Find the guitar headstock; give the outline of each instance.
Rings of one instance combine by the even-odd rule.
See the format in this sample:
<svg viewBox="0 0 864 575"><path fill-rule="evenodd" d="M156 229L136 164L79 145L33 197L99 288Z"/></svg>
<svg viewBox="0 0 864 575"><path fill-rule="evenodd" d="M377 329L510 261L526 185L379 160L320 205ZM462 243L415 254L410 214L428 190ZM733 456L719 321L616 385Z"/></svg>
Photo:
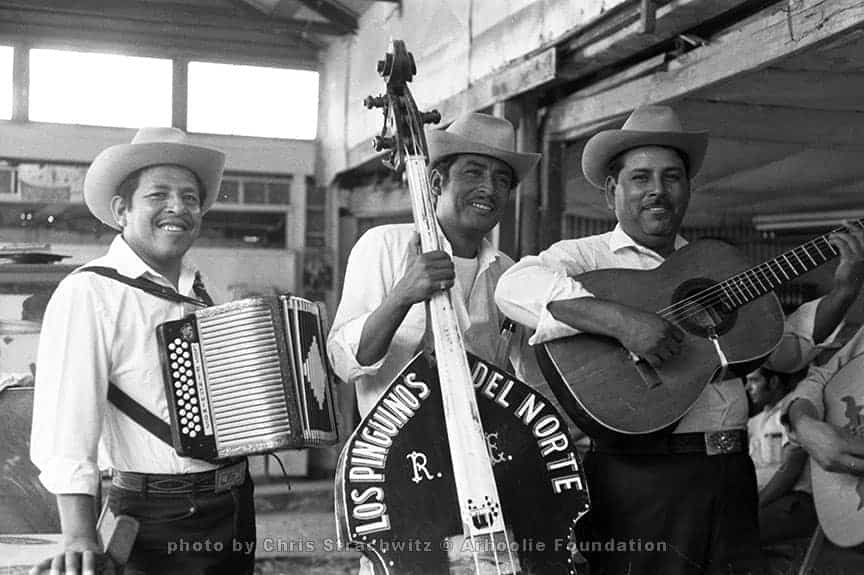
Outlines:
<svg viewBox="0 0 864 575"><path fill-rule="evenodd" d="M403 170L406 156L422 156L428 158L428 150L423 126L428 123L438 123L442 116L436 111L425 113L419 111L407 85L413 78L416 73L416 66L412 54L408 52L403 41L393 40L383 60L378 61L377 72L384 78L387 89L384 95L370 96L363 100L367 108L383 108L384 121L380 134L374 137L373 146L376 151L391 150L384 162L386 166L398 172Z"/></svg>

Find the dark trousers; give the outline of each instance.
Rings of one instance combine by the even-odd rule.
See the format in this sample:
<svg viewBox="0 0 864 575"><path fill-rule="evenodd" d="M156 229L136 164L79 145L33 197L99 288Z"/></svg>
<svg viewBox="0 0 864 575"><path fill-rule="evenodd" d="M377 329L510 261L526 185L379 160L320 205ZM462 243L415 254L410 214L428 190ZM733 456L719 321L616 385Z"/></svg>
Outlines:
<svg viewBox="0 0 864 575"><path fill-rule="evenodd" d="M117 515L129 515L140 521L140 529L123 575L243 575L253 573L256 536L252 482L247 473L245 484L224 492L169 494L136 492L112 486L108 495L108 506Z"/></svg>
<svg viewBox="0 0 864 575"><path fill-rule="evenodd" d="M620 455L591 452L586 455L584 463L591 499L591 511L581 526L578 545L589 562L591 575L684 575L709 573L763 574L764 564L760 551L757 512L758 499L754 467L747 453L708 456L700 454Z"/></svg>
<svg viewBox="0 0 864 575"><path fill-rule="evenodd" d="M818 523L812 495L799 491L794 491L775 500L759 509L759 523L762 543L766 545L797 538L806 538L812 535Z"/></svg>

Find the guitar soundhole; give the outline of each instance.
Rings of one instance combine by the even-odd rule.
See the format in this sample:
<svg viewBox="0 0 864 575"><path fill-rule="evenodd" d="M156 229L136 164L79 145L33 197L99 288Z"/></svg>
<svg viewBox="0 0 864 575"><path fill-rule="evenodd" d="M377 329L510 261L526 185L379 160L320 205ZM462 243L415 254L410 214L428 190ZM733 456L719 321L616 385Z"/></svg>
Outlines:
<svg viewBox="0 0 864 575"><path fill-rule="evenodd" d="M717 286L717 282L706 278L695 278L682 283L673 294L671 310L662 314L684 330L699 337L708 338L712 333L718 336L725 334L734 326L737 318L737 312L725 305L723 299L709 289Z"/></svg>

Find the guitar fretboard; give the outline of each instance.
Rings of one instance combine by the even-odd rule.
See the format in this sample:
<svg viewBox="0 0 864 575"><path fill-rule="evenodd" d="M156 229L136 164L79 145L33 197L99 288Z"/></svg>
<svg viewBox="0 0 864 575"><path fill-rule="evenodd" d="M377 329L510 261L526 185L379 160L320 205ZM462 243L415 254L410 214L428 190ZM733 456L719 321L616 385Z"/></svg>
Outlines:
<svg viewBox="0 0 864 575"><path fill-rule="evenodd" d="M724 306L731 310L738 308L770 292L785 283L815 269L839 255L839 251L827 240L832 232L845 231L845 228L839 228L827 234L818 237L783 253L772 259L738 274L720 283L710 290L721 290L720 300ZM864 228L864 220L858 219L853 224Z"/></svg>

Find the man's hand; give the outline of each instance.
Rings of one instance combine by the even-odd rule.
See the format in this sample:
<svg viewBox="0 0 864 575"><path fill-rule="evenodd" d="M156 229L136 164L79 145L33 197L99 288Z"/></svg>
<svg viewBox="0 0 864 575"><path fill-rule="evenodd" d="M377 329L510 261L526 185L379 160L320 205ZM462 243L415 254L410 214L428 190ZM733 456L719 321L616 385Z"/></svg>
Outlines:
<svg viewBox="0 0 864 575"><path fill-rule="evenodd" d="M394 287L394 295L403 306L409 307L414 304L428 300L437 292L449 289L453 286L455 279L455 270L450 256L443 251L438 250L417 255L409 264L405 274ZM411 246L419 252L419 236L415 236Z"/></svg>
<svg viewBox="0 0 864 575"><path fill-rule="evenodd" d="M64 553L42 561L30 570L29 575L39 575L43 573L53 575L65 574L72 575L115 575L120 572L116 567L114 563L107 555L103 554L99 545L94 542L77 541L79 542L70 542L66 544Z"/></svg>
<svg viewBox="0 0 864 575"><path fill-rule="evenodd" d="M864 231L861 227L847 222L845 226L848 231L832 233L829 237L829 243L840 251L840 261L835 271L834 278L835 288L848 293L857 295L864 281Z"/></svg>
<svg viewBox="0 0 864 575"><path fill-rule="evenodd" d="M624 328L617 337L624 347L636 355L648 361L652 366L657 367L665 361L678 354L681 350L684 335L682 331L674 325L656 314L630 308L626 313L628 317Z"/></svg>
<svg viewBox="0 0 864 575"><path fill-rule="evenodd" d="M819 465L828 471L864 476L864 440L830 424L819 420L809 415L802 415L794 425L797 440L802 446Z"/></svg>

